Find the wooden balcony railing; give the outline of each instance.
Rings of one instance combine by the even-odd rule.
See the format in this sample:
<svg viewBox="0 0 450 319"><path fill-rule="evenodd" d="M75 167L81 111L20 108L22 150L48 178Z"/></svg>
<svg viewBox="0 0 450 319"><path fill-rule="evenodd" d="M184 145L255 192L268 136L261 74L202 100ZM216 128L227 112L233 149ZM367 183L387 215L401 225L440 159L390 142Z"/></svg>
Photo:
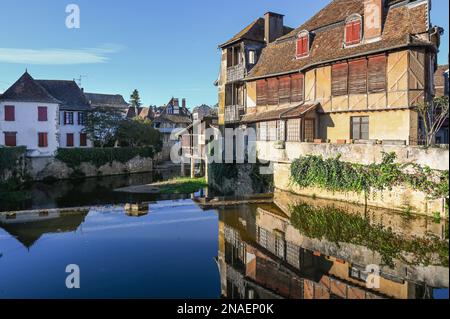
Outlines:
<svg viewBox="0 0 450 319"><path fill-rule="evenodd" d="M233 123L240 122L241 119L244 114L244 107L239 105L233 105L229 106L225 106L225 122L228 123Z"/></svg>
<svg viewBox="0 0 450 319"><path fill-rule="evenodd" d="M227 82L233 82L243 80L245 76L245 67L243 63L227 68Z"/></svg>

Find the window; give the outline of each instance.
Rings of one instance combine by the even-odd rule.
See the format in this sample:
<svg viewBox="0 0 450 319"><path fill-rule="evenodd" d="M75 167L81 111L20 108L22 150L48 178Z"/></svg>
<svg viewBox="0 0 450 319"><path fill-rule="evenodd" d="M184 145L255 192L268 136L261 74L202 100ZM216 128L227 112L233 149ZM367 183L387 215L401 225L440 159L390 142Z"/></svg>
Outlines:
<svg viewBox="0 0 450 319"><path fill-rule="evenodd" d="M303 74L298 73L300 74L295 74L291 76L291 102L299 102L303 101L304 97L304 78Z"/></svg>
<svg viewBox="0 0 450 319"><path fill-rule="evenodd" d="M261 141L267 141L268 134L267 129L267 122L260 122L258 125L258 140Z"/></svg>
<svg viewBox="0 0 450 319"><path fill-rule="evenodd" d="M17 133L15 132L4 132L5 144L5 146L9 147L13 147L17 146Z"/></svg>
<svg viewBox="0 0 450 319"><path fill-rule="evenodd" d="M353 16L348 19L346 23L345 34L345 43L347 46L359 44L361 41L361 33L362 28L361 17L359 16Z"/></svg>
<svg viewBox="0 0 450 319"><path fill-rule="evenodd" d="M256 51L254 50L249 50L249 64L253 65L256 64Z"/></svg>
<svg viewBox="0 0 450 319"><path fill-rule="evenodd" d="M73 147L74 145L74 134L70 133L69 132L66 136L66 146L69 147Z"/></svg>
<svg viewBox="0 0 450 319"><path fill-rule="evenodd" d="M354 140L369 140L369 117L352 117L351 120L351 138Z"/></svg>
<svg viewBox="0 0 450 319"><path fill-rule="evenodd" d="M43 148L48 147L48 133L38 133L38 147Z"/></svg>
<svg viewBox="0 0 450 319"><path fill-rule="evenodd" d="M4 106L5 116L5 121L15 121L15 106L10 105L6 105Z"/></svg>
<svg viewBox="0 0 450 319"><path fill-rule="evenodd" d="M368 89L369 93L383 92L386 91L387 84L386 83L387 63L387 59L386 55L381 55L377 56L369 57L368 62Z"/></svg>
<svg viewBox="0 0 450 319"><path fill-rule="evenodd" d="M271 141L277 141L277 121L272 121L268 122L268 140Z"/></svg>
<svg viewBox="0 0 450 319"><path fill-rule="evenodd" d="M285 141L285 121L280 120L278 121L277 122L277 141Z"/></svg>
<svg viewBox="0 0 450 319"><path fill-rule="evenodd" d="M84 112L78 112L78 125L85 125L86 123L86 113Z"/></svg>
<svg viewBox="0 0 450 319"><path fill-rule="evenodd" d="M278 105L279 100L278 99L278 94L279 86L278 79L276 78L269 78L267 82L268 86L267 91L267 104L270 105Z"/></svg>
<svg viewBox="0 0 450 319"><path fill-rule="evenodd" d="M367 94L367 59L360 59L353 61L349 62L349 94Z"/></svg>
<svg viewBox="0 0 450 319"><path fill-rule="evenodd" d="M284 76L280 78L279 77L279 82L278 87L279 91L278 93L279 99L279 103L282 104L288 103L290 102L291 88L291 80L290 76Z"/></svg>
<svg viewBox="0 0 450 319"><path fill-rule="evenodd" d="M291 119L287 121L287 141L294 142L300 142L301 140L301 135L300 131L301 119Z"/></svg>
<svg viewBox="0 0 450 319"><path fill-rule="evenodd" d="M264 78L263 80L258 80L257 83L257 105L267 105L267 82Z"/></svg>
<svg viewBox="0 0 450 319"><path fill-rule="evenodd" d="M87 134L85 133L80 133L80 147L86 147L87 145Z"/></svg>
<svg viewBox="0 0 450 319"><path fill-rule="evenodd" d="M306 142L310 142L314 141L315 137L315 123L314 119L306 119L304 120L305 126L305 136L304 138Z"/></svg>
<svg viewBox="0 0 450 319"><path fill-rule="evenodd" d="M348 67L347 63L340 63L332 66L332 96L338 96L347 95L348 93Z"/></svg>
<svg viewBox="0 0 450 319"><path fill-rule="evenodd" d="M301 32L298 36L296 48L296 54L297 58L305 57L309 55L309 32L303 31L305 32Z"/></svg>
<svg viewBox="0 0 450 319"><path fill-rule="evenodd" d="M43 122L49 121L48 120L47 107L38 107L38 121Z"/></svg>
<svg viewBox="0 0 450 319"><path fill-rule="evenodd" d="M64 112L64 125L73 125L74 123L74 113L72 112Z"/></svg>

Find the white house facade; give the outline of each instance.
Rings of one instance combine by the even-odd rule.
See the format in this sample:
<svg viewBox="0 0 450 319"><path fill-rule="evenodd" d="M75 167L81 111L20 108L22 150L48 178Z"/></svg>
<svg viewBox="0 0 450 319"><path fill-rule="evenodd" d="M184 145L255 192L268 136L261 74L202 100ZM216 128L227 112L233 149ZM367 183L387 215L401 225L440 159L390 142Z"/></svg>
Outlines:
<svg viewBox="0 0 450 319"><path fill-rule="evenodd" d="M74 81L44 80L35 80L26 71L18 81L0 96L0 147L26 146L28 157L45 157L54 156L58 148L91 147L92 145L84 131L86 115L91 107L83 92Z"/></svg>

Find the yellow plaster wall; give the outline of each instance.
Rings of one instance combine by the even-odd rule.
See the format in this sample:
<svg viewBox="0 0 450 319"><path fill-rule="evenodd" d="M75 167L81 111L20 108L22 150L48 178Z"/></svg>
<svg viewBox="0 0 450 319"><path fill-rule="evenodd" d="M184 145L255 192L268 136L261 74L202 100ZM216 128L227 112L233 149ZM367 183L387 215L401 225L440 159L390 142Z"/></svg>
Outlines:
<svg viewBox="0 0 450 319"><path fill-rule="evenodd" d="M256 107L257 96L256 87L256 81L252 81L254 82L247 82L246 85L247 97L246 95L247 103L247 107L249 108Z"/></svg>
<svg viewBox="0 0 450 319"><path fill-rule="evenodd" d="M410 136L415 122L414 112L409 110L390 110L392 111L358 112L334 113L322 114L320 118L319 135L322 139L329 140L334 143L339 139L343 139L347 140L351 138L350 127L351 116L369 116L369 138L376 140L402 140L409 141Z"/></svg>
<svg viewBox="0 0 450 319"><path fill-rule="evenodd" d="M400 108L408 106L408 51L402 51L389 54L388 58L387 75L388 101L388 108Z"/></svg>
<svg viewBox="0 0 450 319"><path fill-rule="evenodd" d="M226 49L222 50L221 65L219 78L218 89L218 102L219 106L218 115L218 119L219 125L224 125L225 123L224 112L225 114L225 89L227 78L227 53Z"/></svg>
<svg viewBox="0 0 450 319"><path fill-rule="evenodd" d="M306 72L305 79L305 101L314 101L316 98L316 76L315 69Z"/></svg>
<svg viewBox="0 0 450 319"><path fill-rule="evenodd" d="M322 109L325 112L332 112L331 97L331 66L326 66L328 67L324 67L316 69L316 100L321 103Z"/></svg>

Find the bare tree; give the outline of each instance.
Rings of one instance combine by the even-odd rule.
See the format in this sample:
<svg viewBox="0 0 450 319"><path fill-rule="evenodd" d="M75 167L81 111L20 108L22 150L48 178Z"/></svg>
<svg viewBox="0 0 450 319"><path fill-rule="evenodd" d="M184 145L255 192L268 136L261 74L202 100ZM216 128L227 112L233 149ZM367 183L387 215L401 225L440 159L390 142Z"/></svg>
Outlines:
<svg viewBox="0 0 450 319"><path fill-rule="evenodd" d="M416 107L423 124L423 137L425 140L426 146L431 146L435 144L436 135L442 127L445 122L449 116L449 98L446 96L442 97L438 97L431 101L421 102Z"/></svg>

